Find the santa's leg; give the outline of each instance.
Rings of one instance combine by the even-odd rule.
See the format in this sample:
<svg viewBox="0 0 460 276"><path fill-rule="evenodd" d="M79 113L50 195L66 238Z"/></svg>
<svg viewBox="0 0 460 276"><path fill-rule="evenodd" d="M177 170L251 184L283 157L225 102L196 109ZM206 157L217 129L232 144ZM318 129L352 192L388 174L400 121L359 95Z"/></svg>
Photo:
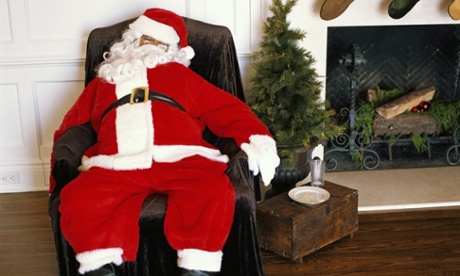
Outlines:
<svg viewBox="0 0 460 276"><path fill-rule="evenodd" d="M148 189L142 185L141 171L118 172L97 168L93 168L88 171L82 173L61 191L61 204L59 208L61 215L61 226L63 234L76 253L76 258L80 264L79 273L83 274L100 269L114 269L103 265L110 264L120 265L124 261L133 261L136 257L139 235L138 222L143 202L148 194Z"/></svg>
<svg viewBox="0 0 460 276"><path fill-rule="evenodd" d="M178 251L178 265L182 270L183 275L214 275L211 273L220 271L222 258L222 249L228 237L233 219L235 203L235 194L233 186L225 173L226 166L224 163L211 161L200 157L193 157L175 164L175 178L171 178L171 182L164 179L161 185L168 191L168 205L165 218L165 234L171 246Z"/></svg>
<svg viewBox="0 0 460 276"><path fill-rule="evenodd" d="M388 14L394 19L399 19L406 15L415 5L415 4L419 2L419 0L393 0L390 4L388 10Z"/></svg>

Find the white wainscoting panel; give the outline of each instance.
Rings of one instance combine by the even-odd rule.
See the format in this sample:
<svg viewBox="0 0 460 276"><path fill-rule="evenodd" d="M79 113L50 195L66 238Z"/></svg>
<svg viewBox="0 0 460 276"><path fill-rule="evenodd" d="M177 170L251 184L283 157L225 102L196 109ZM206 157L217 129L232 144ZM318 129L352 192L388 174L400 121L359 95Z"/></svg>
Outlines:
<svg viewBox="0 0 460 276"><path fill-rule="evenodd" d="M227 0L194 0L190 7L189 17L210 23L212 24L221 25L228 27L232 33L235 43L237 49L239 54L248 54L251 50L251 41L249 38L251 34L251 30L250 26L251 20L251 1Z"/></svg>
<svg viewBox="0 0 460 276"><path fill-rule="evenodd" d="M31 75L27 68L16 67L5 69L0 67L0 112L3 116L0 117L1 126L6 126L6 131L1 130L0 157L0 164L14 160L20 160L19 163L36 163L39 158L37 146L36 124L34 110L34 101L30 85L27 78ZM15 123L15 127L10 125Z"/></svg>
<svg viewBox="0 0 460 276"><path fill-rule="evenodd" d="M38 116L39 138L40 146L51 146L53 139L53 135L55 131L59 126L65 114L77 99L83 89L84 83L83 79L76 81L57 81L53 82L45 81L40 81L35 83L36 110Z"/></svg>
<svg viewBox="0 0 460 276"><path fill-rule="evenodd" d="M0 115L0 128L1 132L0 141L0 150L10 147L17 147L23 144L23 137L21 129L21 116L19 106L19 88L17 83L4 83L0 85L0 100L1 104Z"/></svg>
<svg viewBox="0 0 460 276"><path fill-rule="evenodd" d="M24 4L22 0L15 1L11 0L0 0L1 5L0 14L0 25L1 23L0 32L0 60L18 59L16 58L28 52L28 45L25 20Z"/></svg>
<svg viewBox="0 0 460 276"><path fill-rule="evenodd" d="M76 100L80 94L84 84L83 80L79 81L44 82L36 83L37 113L38 111L38 127L39 139L40 155L43 161L47 162L51 152L54 132L57 130L65 114Z"/></svg>
<svg viewBox="0 0 460 276"><path fill-rule="evenodd" d="M44 172L48 170L53 136L54 132L60 124L64 115L80 94L83 88L84 69L81 62L59 64L23 64L0 69L0 128L2 129L0 139L0 173L19 172L20 176L19 183L0 183L0 192L13 190L17 187L18 191L43 189L47 189L47 179Z"/></svg>
<svg viewBox="0 0 460 276"><path fill-rule="evenodd" d="M11 21L11 19L9 11L9 4L7 0L0 0L0 42L4 43L7 42L12 42Z"/></svg>
<svg viewBox="0 0 460 276"><path fill-rule="evenodd" d="M30 73L29 68L15 67L7 68L0 67L0 125L1 129L0 148L0 174L3 176L13 173L18 175L16 181L0 181L0 192L22 191L42 189L45 189L43 170L43 164L40 158L37 143L37 134L36 121L34 109L34 99L29 79Z"/></svg>

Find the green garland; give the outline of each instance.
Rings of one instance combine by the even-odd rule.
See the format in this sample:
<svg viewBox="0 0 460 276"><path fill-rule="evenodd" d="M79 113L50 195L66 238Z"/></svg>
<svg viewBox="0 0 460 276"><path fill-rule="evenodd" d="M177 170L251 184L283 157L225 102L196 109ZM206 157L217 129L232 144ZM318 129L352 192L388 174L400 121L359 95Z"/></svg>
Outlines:
<svg viewBox="0 0 460 276"><path fill-rule="evenodd" d="M460 100L439 100L432 102L430 108L426 113L436 119L441 127L440 131L444 130L449 131L455 129L460 123Z"/></svg>
<svg viewBox="0 0 460 276"><path fill-rule="evenodd" d="M376 107L399 97L404 94L402 89L395 89L384 91L377 87L377 101L371 102L360 100L358 103L358 109L362 110L356 118L357 124L356 129L364 139L365 143L370 143L372 134L373 122L376 115L377 114L375 110ZM451 131L460 125L460 100L432 100L430 107L425 113L433 117L438 123L438 130L435 136L436 136L442 133ZM415 134L411 136L412 143L419 153L427 152L428 148L427 143L428 135L424 134ZM396 141L396 136L393 134L389 139L392 146ZM363 158L359 156L352 158L358 162ZM358 151L356 155L361 155ZM406 113L413 112L411 111L407 111Z"/></svg>
<svg viewBox="0 0 460 276"><path fill-rule="evenodd" d="M360 134L365 144L370 143L372 137L372 131L374 119L377 114L375 110L376 107L387 102L397 98L403 94L403 91L400 89L395 89L384 91L378 87L376 88L377 96L377 100L372 102L361 100L358 103L358 109L361 109L362 112L358 112L358 116L356 116L357 126L356 124L356 129ZM395 141L395 137L392 137L393 144Z"/></svg>

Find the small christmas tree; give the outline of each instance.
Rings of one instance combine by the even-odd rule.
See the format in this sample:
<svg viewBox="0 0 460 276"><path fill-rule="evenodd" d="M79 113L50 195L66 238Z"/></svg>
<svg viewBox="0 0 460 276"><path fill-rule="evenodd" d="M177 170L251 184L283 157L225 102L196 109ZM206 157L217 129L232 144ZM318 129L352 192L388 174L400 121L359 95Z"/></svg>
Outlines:
<svg viewBox="0 0 460 276"><path fill-rule="evenodd" d="M282 0L273 0L270 9L272 15L265 20L263 27L263 36L259 50L252 55L253 61L250 81L252 85L248 98L248 102L252 109L271 131L279 145L288 146L297 146L302 144L308 148L312 140L326 140L335 136L342 132L342 128L333 123L332 117L336 111L326 108L326 103L320 99L322 84L318 79L318 75L313 65L315 61L311 53L298 46L299 41L306 37L306 33L298 29L291 29L287 17L298 0L286 0L284 4Z"/></svg>

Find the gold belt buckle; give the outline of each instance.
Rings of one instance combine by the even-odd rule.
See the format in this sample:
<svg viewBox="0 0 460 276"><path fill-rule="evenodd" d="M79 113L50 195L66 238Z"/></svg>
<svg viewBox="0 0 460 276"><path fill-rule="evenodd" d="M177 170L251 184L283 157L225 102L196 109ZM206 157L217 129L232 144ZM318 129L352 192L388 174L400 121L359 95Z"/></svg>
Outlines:
<svg viewBox="0 0 460 276"><path fill-rule="evenodd" d="M144 94L143 103L147 102L149 99L149 88L144 86L140 87L136 87L132 89L130 100L130 104L134 104L139 103L141 102L139 101L136 102L135 100L138 95L138 93L143 91Z"/></svg>

